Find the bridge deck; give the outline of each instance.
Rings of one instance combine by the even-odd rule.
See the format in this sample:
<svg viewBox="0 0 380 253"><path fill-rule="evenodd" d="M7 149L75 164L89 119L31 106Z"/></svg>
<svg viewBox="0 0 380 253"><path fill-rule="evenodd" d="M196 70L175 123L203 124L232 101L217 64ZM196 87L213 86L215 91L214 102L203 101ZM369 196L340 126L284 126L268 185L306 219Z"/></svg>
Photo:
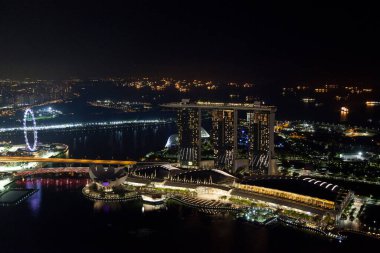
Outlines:
<svg viewBox="0 0 380 253"><path fill-rule="evenodd" d="M134 165L137 163L134 161L112 160L87 159L83 159L63 158L51 158L29 157L19 157L3 156L1 157L0 158L0 162L39 162L54 163L58 163L79 164L93 164L114 165Z"/></svg>

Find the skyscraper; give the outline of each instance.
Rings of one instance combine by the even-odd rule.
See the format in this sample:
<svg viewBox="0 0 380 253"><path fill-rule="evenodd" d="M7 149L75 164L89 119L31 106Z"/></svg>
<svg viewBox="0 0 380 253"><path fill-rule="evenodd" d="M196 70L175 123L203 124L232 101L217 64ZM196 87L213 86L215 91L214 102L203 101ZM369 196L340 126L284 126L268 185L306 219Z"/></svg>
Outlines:
<svg viewBox="0 0 380 253"><path fill-rule="evenodd" d="M214 149L214 164L215 168L219 169L223 169L232 172L234 169L235 160L237 151L237 111L233 110L217 110L212 110L212 141Z"/></svg>
<svg viewBox="0 0 380 253"><path fill-rule="evenodd" d="M165 107L178 109L179 148L178 161L180 166L187 168L199 168L201 164L201 110L206 110L211 111L212 119L212 143L214 154L214 167L231 172L235 172L237 166L236 162L237 156L237 136L238 112L243 111L247 112L247 119L249 127L248 154L248 166L253 174L263 175L268 174L272 174L274 164L274 124L276 107L262 105L258 102L254 103L219 103L205 102L189 103L189 100L182 100L182 103L171 103L163 105Z"/></svg>
<svg viewBox="0 0 380 253"><path fill-rule="evenodd" d="M274 113L270 112L247 112L247 120L249 127L249 146L248 151L249 167L253 173L259 175L268 174L274 154Z"/></svg>
<svg viewBox="0 0 380 253"><path fill-rule="evenodd" d="M199 109L187 108L182 108L178 110L178 118L177 122L178 128L179 146L178 159L180 166L186 168L196 168L199 166L201 157L201 118L201 114Z"/></svg>

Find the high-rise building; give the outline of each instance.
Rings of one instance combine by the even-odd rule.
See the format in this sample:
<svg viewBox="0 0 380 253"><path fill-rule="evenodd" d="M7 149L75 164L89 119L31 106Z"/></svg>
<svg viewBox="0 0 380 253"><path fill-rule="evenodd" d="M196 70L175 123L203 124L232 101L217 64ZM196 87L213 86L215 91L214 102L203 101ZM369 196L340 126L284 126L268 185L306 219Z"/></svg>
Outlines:
<svg viewBox="0 0 380 253"><path fill-rule="evenodd" d="M247 112L247 119L249 127L248 156L248 166L253 174L263 175L272 173L274 164L274 124L276 107L272 106L265 106L258 103L220 103L204 102L190 103L189 100L182 100L182 103L172 103L163 105L164 107L175 108L178 110L179 150L178 160L181 167L194 168L199 168L201 159L201 110L206 110L211 111L212 117L212 143L214 151L214 164L215 168L226 170L230 172L235 172L237 166L236 162L237 156L237 136L238 112L243 111Z"/></svg>
<svg viewBox="0 0 380 253"><path fill-rule="evenodd" d="M212 141L214 149L214 164L215 168L220 169L226 170L232 172L234 169L235 160L237 151L237 111L233 110L212 110Z"/></svg>
<svg viewBox="0 0 380 253"><path fill-rule="evenodd" d="M188 168L196 168L199 166L201 157L201 118L201 114L199 109L187 108L183 108L178 110L178 121L177 119L178 131L179 145L178 160L181 167Z"/></svg>
<svg viewBox="0 0 380 253"><path fill-rule="evenodd" d="M271 165L274 154L274 113L270 112L247 112L247 120L249 127L249 144L248 153L249 167L253 173L259 175L268 174L268 170Z"/></svg>

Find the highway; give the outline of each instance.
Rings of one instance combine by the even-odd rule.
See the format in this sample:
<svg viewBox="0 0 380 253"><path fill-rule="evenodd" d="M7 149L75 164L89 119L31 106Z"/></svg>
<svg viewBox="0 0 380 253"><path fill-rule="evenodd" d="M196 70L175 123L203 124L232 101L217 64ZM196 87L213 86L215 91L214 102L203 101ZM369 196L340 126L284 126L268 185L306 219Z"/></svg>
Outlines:
<svg viewBox="0 0 380 253"><path fill-rule="evenodd" d="M52 158L30 157L25 157L19 156L21 157L11 156L1 156L0 158L0 162L37 162L54 163L58 163L79 164L92 164L113 165L135 165L136 163L135 161L113 160L101 160L95 159L97 160L89 159L83 159L61 158Z"/></svg>
<svg viewBox="0 0 380 253"><path fill-rule="evenodd" d="M4 132L23 131L27 130L28 131L32 131L36 130L39 131L48 130L71 129L81 129L89 127L106 128L125 126L129 125L134 126L157 125L164 124L168 124L174 122L170 119L163 120L159 119L154 119L150 120L127 120L115 121L95 122L73 123L62 124L50 125L30 126L25 128L21 126L19 127L10 127L0 128L0 133Z"/></svg>

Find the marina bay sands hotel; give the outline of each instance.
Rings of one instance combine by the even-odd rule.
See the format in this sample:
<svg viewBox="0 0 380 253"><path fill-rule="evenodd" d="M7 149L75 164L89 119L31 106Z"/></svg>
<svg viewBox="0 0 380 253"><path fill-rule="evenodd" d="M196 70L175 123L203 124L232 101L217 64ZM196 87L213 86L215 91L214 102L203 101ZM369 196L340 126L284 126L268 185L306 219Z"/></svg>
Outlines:
<svg viewBox="0 0 380 253"><path fill-rule="evenodd" d="M177 123L178 127L179 148L178 159L179 165L184 168L199 168L201 164L201 114L202 110L211 112L212 129L211 138L211 142L213 147L214 163L215 168L233 172L239 167L237 150L238 138L238 114L241 110L246 114L248 129L248 167L253 174L261 175L272 174L275 164L274 159L274 126L276 107L262 105L258 102L254 103L223 103L201 102L192 103L187 99L183 99L181 102L164 104L164 107L177 109L178 113Z"/></svg>

